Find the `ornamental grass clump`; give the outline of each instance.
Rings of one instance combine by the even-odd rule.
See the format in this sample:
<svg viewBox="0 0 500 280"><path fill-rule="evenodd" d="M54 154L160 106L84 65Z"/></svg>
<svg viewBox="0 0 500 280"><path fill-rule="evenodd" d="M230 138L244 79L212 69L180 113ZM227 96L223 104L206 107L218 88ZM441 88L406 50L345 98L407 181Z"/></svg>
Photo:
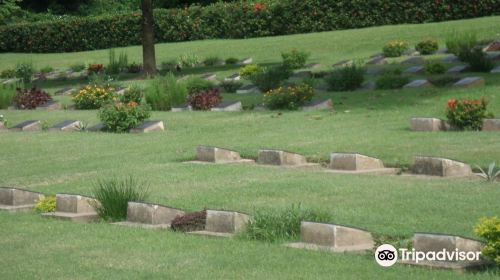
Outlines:
<svg viewBox="0 0 500 280"><path fill-rule="evenodd" d="M294 86L282 87L272 90L270 90L264 94L264 102L265 106L272 110L280 109L295 110L299 109L303 105L308 102L311 101L314 95L314 89L310 85L304 84Z"/></svg>
<svg viewBox="0 0 500 280"><path fill-rule="evenodd" d="M449 123L453 129L460 130L468 130L477 131L482 130L483 124L483 120L491 115L487 113L487 104L486 99L482 98L477 100L470 100L464 99L460 100L452 99L448 100L446 111L446 116Z"/></svg>

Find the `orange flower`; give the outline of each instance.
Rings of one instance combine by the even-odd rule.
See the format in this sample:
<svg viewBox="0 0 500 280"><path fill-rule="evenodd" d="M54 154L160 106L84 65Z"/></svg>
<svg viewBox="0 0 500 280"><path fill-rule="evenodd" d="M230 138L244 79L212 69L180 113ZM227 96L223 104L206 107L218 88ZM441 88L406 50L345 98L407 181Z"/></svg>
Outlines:
<svg viewBox="0 0 500 280"><path fill-rule="evenodd" d="M138 103L134 101L130 101L127 105L129 107L134 107L138 106Z"/></svg>
<svg viewBox="0 0 500 280"><path fill-rule="evenodd" d="M265 4L258 2L254 5L254 12L257 12L262 10L265 9Z"/></svg>
<svg viewBox="0 0 500 280"><path fill-rule="evenodd" d="M455 107L457 104L457 100L455 99L451 99L449 100L448 101L448 107L451 108L455 108Z"/></svg>

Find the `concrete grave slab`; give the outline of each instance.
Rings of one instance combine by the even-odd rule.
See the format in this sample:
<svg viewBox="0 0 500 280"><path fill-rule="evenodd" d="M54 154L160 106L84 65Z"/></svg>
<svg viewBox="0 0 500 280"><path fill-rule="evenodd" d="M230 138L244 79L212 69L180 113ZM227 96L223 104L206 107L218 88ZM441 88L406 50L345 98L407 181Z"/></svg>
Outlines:
<svg viewBox="0 0 500 280"><path fill-rule="evenodd" d="M484 78L480 77L467 77L460 80L453 85L454 87L471 88L476 87L480 87L485 86L485 82Z"/></svg>
<svg viewBox="0 0 500 280"><path fill-rule="evenodd" d="M425 58L421 56L413 56L401 62L401 64L425 64L426 62Z"/></svg>
<svg viewBox="0 0 500 280"><path fill-rule="evenodd" d="M13 84L18 82L18 79L16 78L10 78L12 79L8 79L2 82L2 85L8 85Z"/></svg>
<svg viewBox="0 0 500 280"><path fill-rule="evenodd" d="M405 88L432 88L433 86L428 80L424 79L418 79L420 80L416 80L412 81L404 86L402 87Z"/></svg>
<svg viewBox="0 0 500 280"><path fill-rule="evenodd" d="M91 222L98 220L98 215L93 207L98 205L98 201L93 198L88 197L80 195L66 194L56 194L56 212L50 213L46 213L42 214L42 216L61 219L76 222L80 222L84 223Z"/></svg>
<svg viewBox="0 0 500 280"><path fill-rule="evenodd" d="M329 170L327 170L328 172L343 173L362 173L385 174L395 174L398 170L394 168L385 168L383 162L379 159L356 153L331 153L330 158Z"/></svg>
<svg viewBox="0 0 500 280"><path fill-rule="evenodd" d="M107 128L105 124L103 123L99 123L87 129L88 131L93 132L101 132L106 131Z"/></svg>
<svg viewBox="0 0 500 280"><path fill-rule="evenodd" d="M130 130L130 133L147 133L159 131L163 131L165 130L163 121L146 121L139 126Z"/></svg>
<svg viewBox="0 0 500 280"><path fill-rule="evenodd" d="M66 120L66 121L59 123L53 126L48 130L51 132L72 132L79 131L82 127L83 126L81 122L80 121L72 120Z"/></svg>
<svg viewBox="0 0 500 280"><path fill-rule="evenodd" d="M424 66L413 66L408 68L403 71L404 74L419 74L424 72L425 68Z"/></svg>
<svg viewBox="0 0 500 280"><path fill-rule="evenodd" d="M483 131L500 131L500 119L484 119L483 122Z"/></svg>
<svg viewBox="0 0 500 280"><path fill-rule="evenodd" d="M416 117L411 119L411 130L414 131L444 131L446 130L446 126L445 121L437 118L428 118Z"/></svg>
<svg viewBox="0 0 500 280"><path fill-rule="evenodd" d="M207 73L209 74L205 74L200 77L205 80L212 81L216 80L217 75L213 73Z"/></svg>
<svg viewBox="0 0 500 280"><path fill-rule="evenodd" d="M155 204L151 204L135 202L128 202L127 213L127 220L123 222L113 223L119 225L133 227L137 227L151 229L169 229L172 221L178 216L184 215L186 213L184 211L166 206L159 205Z"/></svg>
<svg viewBox="0 0 500 280"><path fill-rule="evenodd" d="M237 111L241 111L242 109L242 105L240 101L225 101L227 102L223 102L216 106L211 109L211 111L221 111L228 112Z"/></svg>
<svg viewBox="0 0 500 280"><path fill-rule="evenodd" d="M497 67L491 70L490 73L500 73L500 66L497 66Z"/></svg>
<svg viewBox="0 0 500 280"><path fill-rule="evenodd" d="M239 81L241 80L241 76L237 73L234 74L225 78L224 81L229 82Z"/></svg>
<svg viewBox="0 0 500 280"><path fill-rule="evenodd" d="M0 188L0 211L15 212L21 212L28 211L32 210L35 206L38 200L43 199L44 195L40 193L31 191L14 188Z"/></svg>
<svg viewBox="0 0 500 280"><path fill-rule="evenodd" d="M246 159L242 159L238 152L222 148L209 146L197 146L197 152L196 161L190 163L205 163L228 164L233 164L244 163L242 164L254 163L254 160Z"/></svg>
<svg viewBox="0 0 500 280"><path fill-rule="evenodd" d="M72 88L64 88L60 90L59 90L54 93L56 95L70 95L74 93L75 91L76 93L76 89Z"/></svg>
<svg viewBox="0 0 500 280"><path fill-rule="evenodd" d="M250 85L245 85L240 88L235 92L238 94L246 94L255 93L259 93L259 88L254 85L248 84Z"/></svg>
<svg viewBox="0 0 500 280"><path fill-rule="evenodd" d="M190 104L186 103L183 104L178 106L173 106L171 110L173 112L179 112L188 111L192 111L192 106Z"/></svg>
<svg viewBox="0 0 500 280"><path fill-rule="evenodd" d="M372 65L384 65L388 64L388 62L386 58L384 57L375 57L371 59L365 64Z"/></svg>
<svg viewBox="0 0 500 280"><path fill-rule="evenodd" d="M487 53L486 57L490 60L495 61L499 61L500 59L500 52L489 52L491 53Z"/></svg>
<svg viewBox="0 0 500 280"><path fill-rule="evenodd" d="M370 67L366 69L366 74L369 75L380 75L384 73L384 69L379 67Z"/></svg>
<svg viewBox="0 0 500 280"><path fill-rule="evenodd" d="M277 150L271 150L263 149L259 150L257 163L265 165L286 166L304 166L308 165L306 158L302 155L295 153L285 151Z"/></svg>
<svg viewBox="0 0 500 280"><path fill-rule="evenodd" d="M42 126L40 121L36 120L29 120L31 121L26 121L15 126L9 129L11 131L20 131L27 132L40 131L42 130Z"/></svg>
<svg viewBox="0 0 500 280"><path fill-rule="evenodd" d="M459 60L457 56L452 54L453 55L449 55L441 59L443 60L440 61L447 63L451 63L458 62Z"/></svg>
<svg viewBox="0 0 500 280"><path fill-rule="evenodd" d="M318 63L308 63L310 64L306 64L305 67L307 69L317 69L322 67L322 65Z"/></svg>
<svg viewBox="0 0 500 280"><path fill-rule="evenodd" d="M62 108L61 104L55 101L51 100L37 107L36 109L41 110L60 110Z"/></svg>
<svg viewBox="0 0 500 280"><path fill-rule="evenodd" d="M415 157L415 162L412 168L414 174L426 175L446 177L466 177L472 175L472 170L470 165L460 162L444 158L422 156Z"/></svg>
<svg viewBox="0 0 500 280"><path fill-rule="evenodd" d="M253 63L253 59L251 58L245 58L238 62L238 65L248 65Z"/></svg>
<svg viewBox="0 0 500 280"><path fill-rule="evenodd" d="M200 231L190 232L192 234L212 236L221 237L230 237L237 233L244 231L249 220L250 220L250 216L246 214L235 212L227 211L211 210L207 210L207 213L205 229L204 231Z"/></svg>
<svg viewBox="0 0 500 280"><path fill-rule="evenodd" d="M375 244L372 235L367 231L356 228L338 225L303 221L301 224L301 242L288 244L287 243L286 247L315 250L323 250L335 252L352 252L372 250Z"/></svg>
<svg viewBox="0 0 500 280"><path fill-rule="evenodd" d="M465 71L469 68L467 65L459 65L455 66L447 70L447 73L452 74L456 74L461 73Z"/></svg>
<svg viewBox="0 0 500 280"><path fill-rule="evenodd" d="M334 68L341 67L352 66L354 62L353 60L344 60L340 61L332 65Z"/></svg>
<svg viewBox="0 0 500 280"><path fill-rule="evenodd" d="M312 101L306 104L302 107L302 110L308 111L315 110L329 110L333 109L333 103L331 99L328 99L324 100L320 100Z"/></svg>

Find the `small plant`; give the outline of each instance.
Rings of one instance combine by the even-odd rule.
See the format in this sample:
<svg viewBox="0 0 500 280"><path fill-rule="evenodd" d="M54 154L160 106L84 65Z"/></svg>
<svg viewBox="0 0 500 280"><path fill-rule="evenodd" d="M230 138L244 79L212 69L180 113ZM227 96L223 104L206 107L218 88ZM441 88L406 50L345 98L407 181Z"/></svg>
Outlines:
<svg viewBox="0 0 500 280"><path fill-rule="evenodd" d="M205 91L212 89L215 87L214 83L211 81L206 80L200 77L192 77L185 81L185 85L187 89L189 94L196 93L196 92Z"/></svg>
<svg viewBox="0 0 500 280"><path fill-rule="evenodd" d="M5 123L6 121L6 120L3 114L0 114L0 123Z"/></svg>
<svg viewBox="0 0 500 280"><path fill-rule="evenodd" d="M37 213L44 213L55 212L56 208L56 197L54 196L47 196L41 199L36 202L35 209Z"/></svg>
<svg viewBox="0 0 500 280"><path fill-rule="evenodd" d="M229 65L234 65L238 63L239 62L238 58L230 57L231 58L227 58L225 61L226 64Z"/></svg>
<svg viewBox="0 0 500 280"><path fill-rule="evenodd" d="M171 70L175 69L175 68L178 63L179 62L175 59L169 59L171 60L163 61L161 63L161 68L164 70Z"/></svg>
<svg viewBox="0 0 500 280"><path fill-rule="evenodd" d="M127 68L127 72L133 74L142 72L143 68L142 64L138 64L134 62L130 64L129 64Z"/></svg>
<svg viewBox="0 0 500 280"><path fill-rule="evenodd" d="M335 70L330 76L326 77L326 81L332 91L352 91L357 89L363 84L364 78L365 68L358 65L354 64L352 65L343 67Z"/></svg>
<svg viewBox="0 0 500 280"><path fill-rule="evenodd" d="M415 48L421 55L429 55L434 53L439 49L439 45L437 41L435 39L431 38L427 38L417 44Z"/></svg>
<svg viewBox="0 0 500 280"><path fill-rule="evenodd" d="M431 62L427 62L425 68L425 72L430 75L441 74L445 73L447 68L446 67L444 64L438 61L433 61Z"/></svg>
<svg viewBox="0 0 500 280"><path fill-rule="evenodd" d="M484 179L488 182L493 182L497 180L497 178L500 178L500 170L497 170L496 168L496 164L497 163L493 162L489 165L487 172L477 165L475 166L482 172L476 175Z"/></svg>
<svg viewBox="0 0 500 280"><path fill-rule="evenodd" d="M175 217L171 224L171 229L175 231L188 232L204 230L205 228L207 213L205 209L203 211L184 214L185 215Z"/></svg>
<svg viewBox="0 0 500 280"><path fill-rule="evenodd" d="M14 98L16 94L16 92L14 89L4 88L0 88L0 109L6 109L13 104Z"/></svg>
<svg viewBox="0 0 500 280"><path fill-rule="evenodd" d="M115 75L120 73L126 69L127 69L128 65L128 56L125 52L121 52L118 57L117 59L116 54L116 53L114 49L110 49L109 52L109 63L107 67L106 66L106 71L108 74Z"/></svg>
<svg viewBox="0 0 500 280"><path fill-rule="evenodd" d="M8 79L13 78L16 76L16 71L13 69L5 69L0 72L0 78L4 78Z"/></svg>
<svg viewBox="0 0 500 280"><path fill-rule="evenodd" d="M461 79L455 76L442 76L440 77L429 77L428 79L431 84L437 87L446 87L454 84L460 80Z"/></svg>
<svg viewBox="0 0 500 280"><path fill-rule="evenodd" d="M178 63L179 64L183 67L186 68L194 67L198 66L201 62L200 58L197 55L193 54L185 54L180 56Z"/></svg>
<svg viewBox="0 0 500 280"><path fill-rule="evenodd" d="M54 68L50 66L46 66L40 69L40 73L45 74L49 74L47 73L53 72Z"/></svg>
<svg viewBox="0 0 500 280"><path fill-rule="evenodd" d="M30 83L31 85L32 78L35 71L35 70L32 63L30 62L28 62L18 63L15 69L16 77L20 79L26 88Z"/></svg>
<svg viewBox="0 0 500 280"><path fill-rule="evenodd" d="M449 52L456 55L462 60L467 54L471 50L478 44L478 42L476 34L472 32L457 32L455 31L447 36L446 41L446 46Z"/></svg>
<svg viewBox="0 0 500 280"><path fill-rule="evenodd" d="M125 90L125 91L121 97L120 95L120 101L124 103L128 103L132 101L138 103L139 105L142 101L143 96L141 88L140 88L136 86L131 86L129 89Z"/></svg>
<svg viewBox="0 0 500 280"><path fill-rule="evenodd" d="M313 98L314 94L314 89L310 86L306 84L302 84L297 86L281 87L275 90L271 90L264 94L264 103L270 110L281 109L296 110L298 109L307 102L308 102Z"/></svg>
<svg viewBox="0 0 500 280"><path fill-rule="evenodd" d="M102 107L106 103L112 101L115 97L114 88L108 87L104 87L100 85L96 84L91 84L84 87L74 94L72 98L75 104L75 109L81 109L85 110L90 109L98 109Z"/></svg>
<svg viewBox="0 0 500 280"><path fill-rule="evenodd" d="M223 81L220 85L224 90L225 92L230 93L235 93L238 89L242 87L243 83L238 81Z"/></svg>
<svg viewBox="0 0 500 280"><path fill-rule="evenodd" d="M326 213L302 208L301 205L293 206L284 209L276 210L271 210L257 211L253 217L247 225L246 230L243 235L246 238L252 240L259 240L269 242L296 240L300 237L300 225L302 221L323 222L328 222L332 218Z"/></svg>
<svg viewBox="0 0 500 280"><path fill-rule="evenodd" d="M89 64L89 65L87 69L90 75L91 74L99 74L104 72L104 65L102 64Z"/></svg>
<svg viewBox="0 0 500 280"><path fill-rule="evenodd" d="M124 133L129 131L129 130L138 126L150 117L151 113L151 107L147 104L139 104L133 101L129 101L131 102L125 103L120 102L108 104L102 107L99 112L98 115L100 119L104 124L108 131L118 133Z"/></svg>
<svg viewBox="0 0 500 280"><path fill-rule="evenodd" d="M208 58L207 56L203 62L205 66L214 66L222 64L223 60L219 57L217 56L209 56Z"/></svg>
<svg viewBox="0 0 500 280"><path fill-rule="evenodd" d="M253 76L251 79L254 83L262 92L266 92L270 90L278 88L282 83L284 81L289 78L291 74L291 70L282 66L277 66L275 67L267 68L262 72Z"/></svg>
<svg viewBox="0 0 500 280"><path fill-rule="evenodd" d="M242 78L250 80L253 77L265 71L264 70L264 69L258 65L256 64L250 64L243 67L239 70L239 73Z"/></svg>
<svg viewBox="0 0 500 280"><path fill-rule="evenodd" d="M102 180L97 181L91 194L100 202L93 205L97 213L103 220L110 221L116 221L125 220L127 216L127 208L128 202L134 202L132 201L143 202L148 196L148 188L145 184L138 181L132 177L126 178L128 179L120 180L115 178Z"/></svg>
<svg viewBox="0 0 500 280"><path fill-rule="evenodd" d="M190 94L187 102L191 105L194 110L201 110L205 111L210 109L216 106L222 101L222 97L220 93L219 89L214 88L212 89L204 90L195 92Z"/></svg>
<svg viewBox="0 0 500 280"><path fill-rule="evenodd" d="M86 67L84 63L76 63L72 65L71 64L70 68L72 71L77 72L81 72L81 71L85 70Z"/></svg>
<svg viewBox="0 0 500 280"><path fill-rule="evenodd" d="M375 83L377 89L387 90L390 89L398 89L409 83L410 79L409 77L400 75L393 73L386 73L381 76L381 77L377 79Z"/></svg>
<svg viewBox="0 0 500 280"><path fill-rule="evenodd" d="M179 105L185 102L188 94L187 88L185 84L177 81L176 77L172 73L168 73L166 77L157 76L152 82L150 86L146 89L145 94L145 98L147 103L151 105L154 110L162 110L166 111L171 109L173 105L174 106Z"/></svg>
<svg viewBox="0 0 500 280"><path fill-rule="evenodd" d="M483 119L488 117L489 115L487 112L487 103L484 98L477 100L462 100L450 99L447 104L446 113L447 119L450 124L454 129L461 130L470 130L477 131L482 129L483 125Z"/></svg>
<svg viewBox="0 0 500 280"><path fill-rule="evenodd" d="M35 109L39 106L51 100L52 100L51 96L46 92L40 89L34 88L29 89L18 89L13 101L17 109Z"/></svg>
<svg viewBox="0 0 500 280"><path fill-rule="evenodd" d="M470 68L471 71L480 72L489 72L493 69L495 65L487 56L480 47L476 47L467 52L463 51L461 55L463 60L469 64Z"/></svg>
<svg viewBox="0 0 500 280"><path fill-rule="evenodd" d="M479 224L474 228L475 233L486 240L486 245L482 250L482 256L483 256L495 262L497 266L500 266L500 218L496 217L486 218L486 217L481 219Z"/></svg>
<svg viewBox="0 0 500 280"><path fill-rule="evenodd" d="M283 61L283 66L288 69L293 70L299 69L304 67L310 55L310 54L304 51L300 51L295 49L289 52L284 52L281 54Z"/></svg>
<svg viewBox="0 0 500 280"><path fill-rule="evenodd" d="M405 51L408 50L408 45L406 42L399 40L395 40L386 44L383 48L383 53L385 57L398 57L404 54Z"/></svg>

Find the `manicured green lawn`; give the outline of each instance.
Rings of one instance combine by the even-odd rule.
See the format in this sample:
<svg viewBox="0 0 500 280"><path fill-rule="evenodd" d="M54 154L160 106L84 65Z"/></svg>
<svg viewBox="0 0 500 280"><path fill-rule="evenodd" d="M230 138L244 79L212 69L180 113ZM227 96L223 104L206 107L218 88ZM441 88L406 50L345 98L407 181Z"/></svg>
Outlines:
<svg viewBox="0 0 500 280"><path fill-rule="evenodd" d="M339 175L316 170L288 169L259 166L198 165L181 163L194 158L196 146L201 144L227 147L241 152L244 157L256 158L258 148L276 148L302 153L312 161L326 163L330 152L353 151L381 158L389 166L409 167L417 154L445 157L483 166L493 161L500 162L500 134L483 132L418 133L409 131L409 119L414 116L443 117L447 99L486 97L491 112L500 117L500 79L498 75L484 73L488 86L477 89L429 89L318 94L318 98L333 98L335 111L293 112L248 111L232 113L188 112L179 113L155 112L152 118L165 121L166 132L141 135L94 133L0 133L0 186L20 187L52 194L59 192L89 194L98 178L134 176L149 183L151 194L150 201L190 210L221 208L253 213L256 209L285 207L295 204L331 212L332 222L364 228L378 235L389 235L394 238L409 239L416 230L474 236L473 229L480 217L500 215L500 183L488 184L472 179L449 179L401 176ZM370 255L333 254L287 249L280 245L240 240L217 240L171 233L122 228L106 224L80 225L43 219L34 214L0 214L0 263L5 279L31 278L78 279L101 278L246 279L363 279L370 278L399 279L498 278L498 270L476 274L458 274L454 272L411 268L399 265L388 269L380 268ZM191 51L201 55L218 54L222 56L252 57L259 63L278 63L280 51L295 48L310 50L313 61L328 65L340 59L366 57L379 51L387 39L400 38L414 42L426 36L443 36L452 29L475 30L482 37L495 36L500 17L434 24L391 26L346 31L233 41L207 41L157 45L160 61ZM0 54L0 69L11 67L18 61L31 57L37 65L68 66L83 59L89 62L106 62L106 50L73 54L43 55ZM30 119L39 119L50 125L68 119L76 119L91 124L98 123L96 111L0 111L12 125ZM260 103L260 95L224 95L225 99L242 100L245 106ZM140 47L126 48L131 58L138 61ZM223 69L220 73L229 73L236 69ZM50 90L65 85L51 84Z"/></svg>

